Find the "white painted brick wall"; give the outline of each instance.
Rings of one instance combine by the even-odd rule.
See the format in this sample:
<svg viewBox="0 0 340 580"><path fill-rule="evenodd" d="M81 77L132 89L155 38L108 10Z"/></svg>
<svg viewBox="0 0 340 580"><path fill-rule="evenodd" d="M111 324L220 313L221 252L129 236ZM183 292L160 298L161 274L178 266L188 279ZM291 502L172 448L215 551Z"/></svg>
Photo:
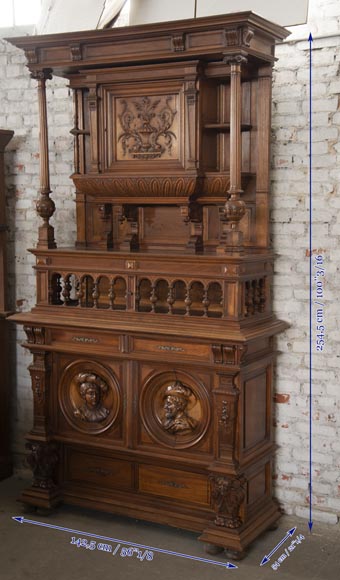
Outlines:
<svg viewBox="0 0 340 580"><path fill-rule="evenodd" d="M314 520L336 523L340 514L340 452L339 433L340 411L339 386L339 314L340 180L340 109L339 105L340 39L339 33L340 7L338 0L310 0L309 21L307 26L295 27L291 41L278 46L273 88L272 193L272 236L274 249L277 255L274 284L274 307L278 316L290 323L290 328L277 338L278 356L276 375L276 398L275 409L275 439L278 445L275 461L275 493L286 513L308 518L309 442L309 352L308 329L309 322L308 257L308 159L309 31L314 34L313 51L313 168L314 222L313 245L315 252L324 256L326 268L325 291L325 311L327 344L324 353L314 353L313 442L314 449L313 480ZM0 127L16 130L7 155L8 213L11 227L10 242L10 281L17 307L24 310L31 308L35 301L35 286L32 272L33 258L25 249L35 246L39 221L35 212L35 201L39 185L39 160L37 102L35 84L25 67L23 54L0 40ZM57 78L48 83L48 112L51 123L49 136L52 190L57 209L54 221L58 245L72 245L75 237L75 212L71 182L73 146L69 131L72 126L72 100L63 80ZM26 369L32 357L18 345L24 338L22 329L16 331L16 383L13 405L14 448L18 470L23 465L24 435L31 427L32 403L29 376Z"/></svg>
<svg viewBox="0 0 340 580"><path fill-rule="evenodd" d="M309 311L309 259L308 254L309 188L308 179L309 157L309 32L313 33L313 159L313 251L324 256L326 270L325 287L325 318L327 341L325 352L319 353L313 352L313 505L313 519L336 524L340 512L340 447L338 443L340 416L339 379L340 372L338 287L339 279L340 220L337 210L339 206L340 173L339 142L340 119L339 92L340 38L339 34L340 3L329 0L310 0L309 25L295 28L293 38L301 39L277 47L278 62L275 67L273 91L272 202L272 229L273 243L277 256L275 267L274 308L278 316L288 321L292 327L278 338L278 348L281 353L278 358L276 384L277 393L290 394L289 402L275 404L275 438L279 447L275 463L275 492L286 513L309 518L309 370ZM337 36L320 38L332 34Z"/></svg>

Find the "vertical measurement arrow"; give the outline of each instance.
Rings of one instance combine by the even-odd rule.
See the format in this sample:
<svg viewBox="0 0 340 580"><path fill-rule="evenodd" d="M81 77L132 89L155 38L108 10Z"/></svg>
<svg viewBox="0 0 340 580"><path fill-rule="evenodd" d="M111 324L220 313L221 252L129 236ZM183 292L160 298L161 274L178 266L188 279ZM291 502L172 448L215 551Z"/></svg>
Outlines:
<svg viewBox="0 0 340 580"><path fill-rule="evenodd" d="M312 333L312 252L312 213L313 208L312 203L312 46L313 38L311 32L308 39L309 41L309 211L310 209L309 216L310 220L309 227L309 274L310 292L309 317L310 333L309 356L309 380L310 384L309 403L309 417L310 421L309 438L309 520L308 524L311 532L313 524L312 517Z"/></svg>

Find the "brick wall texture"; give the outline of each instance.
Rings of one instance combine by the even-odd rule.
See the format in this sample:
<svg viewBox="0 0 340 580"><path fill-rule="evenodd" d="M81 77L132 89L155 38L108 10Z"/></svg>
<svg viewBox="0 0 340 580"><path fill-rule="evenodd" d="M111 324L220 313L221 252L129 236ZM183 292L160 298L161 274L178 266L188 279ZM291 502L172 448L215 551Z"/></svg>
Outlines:
<svg viewBox="0 0 340 580"><path fill-rule="evenodd" d="M313 309L313 477L313 519L336 524L340 512L340 400L338 394L340 358L339 341L339 310L337 300L339 281L340 229L340 107L339 103L340 87L340 5L338 0L310 0L309 20L307 25L294 28L292 39L278 46L273 86L272 151L272 241L276 256L274 286L274 309L278 317L287 321L291 327L277 339L278 356L276 372L274 405L275 440L278 446L275 461L274 483L276 496L285 512L308 518L309 514L309 246L309 32L315 37L312 46L313 78L313 254L323 256L325 275L323 279L325 340L324 351L316 352L315 305ZM20 310L29 310L35 303L34 258L26 250L36 244L39 221L34 210L39 184L39 157L36 82L30 79L23 54L0 38L0 127L14 130L15 134L6 154L8 220L10 228L9 241L9 271L12 305ZM72 172L73 143L69 131L72 126L72 100L63 79L54 78L48 85L48 103L51 186L57 209L53 222L58 246L74 244L75 235L75 210L73 189L69 176ZM29 376L27 367L32 357L19 346L24 337L21 329L13 329L13 422L13 446L17 471L24 469L24 435L31 427L32 401Z"/></svg>

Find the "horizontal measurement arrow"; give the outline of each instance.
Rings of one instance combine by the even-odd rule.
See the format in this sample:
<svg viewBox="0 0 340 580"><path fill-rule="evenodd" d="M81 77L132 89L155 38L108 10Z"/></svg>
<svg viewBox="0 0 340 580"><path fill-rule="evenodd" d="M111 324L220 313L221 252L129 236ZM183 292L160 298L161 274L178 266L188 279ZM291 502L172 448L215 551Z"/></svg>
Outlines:
<svg viewBox="0 0 340 580"><path fill-rule="evenodd" d="M147 549L156 552L164 554L171 555L188 559L224 567L228 569L235 569L239 567L229 562L225 563L204 558L197 557L181 553L145 545L135 543L115 538L108 537L78 530L67 528L32 520L27 519L18 515L17 517L12 517L12 519L20 523L26 523L52 529L78 534L84 536L88 536L92 538L114 542L139 548Z"/></svg>
<svg viewBox="0 0 340 580"><path fill-rule="evenodd" d="M290 538L294 533L296 529L296 527L293 528L287 531L286 535L284 537L270 553L263 558L260 564L260 566L266 565L265 564L269 561L271 557L279 548L282 545L286 542L286 540Z"/></svg>

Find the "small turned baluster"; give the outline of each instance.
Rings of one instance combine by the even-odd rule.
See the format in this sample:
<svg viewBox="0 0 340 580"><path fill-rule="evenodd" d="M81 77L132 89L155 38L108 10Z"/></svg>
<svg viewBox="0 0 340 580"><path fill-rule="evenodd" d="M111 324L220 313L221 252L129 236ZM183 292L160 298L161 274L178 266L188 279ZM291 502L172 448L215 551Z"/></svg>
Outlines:
<svg viewBox="0 0 340 580"><path fill-rule="evenodd" d="M93 304L93 308L98 308L98 301L100 294L99 295L98 283L98 279L96 279L94 283L93 291L92 294Z"/></svg>
<svg viewBox="0 0 340 580"><path fill-rule="evenodd" d="M109 300L110 308L112 311L114 308L114 303L116 296L115 292L114 291L115 280L111 280L110 284L110 288L108 296Z"/></svg>
<svg viewBox="0 0 340 580"><path fill-rule="evenodd" d="M266 295L265 278L261 278L259 282L260 286L260 303L259 310L260 312L264 312L265 310L266 299Z"/></svg>
<svg viewBox="0 0 340 580"><path fill-rule="evenodd" d="M210 300L208 298L208 294L209 288L208 286L204 288L204 295L203 297L202 304L204 308L204 316L207 317L210 304Z"/></svg>
<svg viewBox="0 0 340 580"><path fill-rule="evenodd" d="M140 283L138 283L136 288L135 297L135 311L139 311L140 307L141 294L140 291Z"/></svg>
<svg viewBox="0 0 340 580"><path fill-rule="evenodd" d="M174 294L174 286L172 282L169 285L169 290L167 298L167 302L169 306L168 314L173 314L173 305L175 301Z"/></svg>
<svg viewBox="0 0 340 580"><path fill-rule="evenodd" d="M78 300L78 307L82 307L82 302L84 295L84 286L83 288L84 280L80 278L79 283L77 289L76 296Z"/></svg>
<svg viewBox="0 0 340 580"><path fill-rule="evenodd" d="M72 286L71 287L70 279L70 275L66 275L64 278L64 287L62 293L62 294L64 301L64 305L67 305L70 301L70 294Z"/></svg>
<svg viewBox="0 0 340 580"><path fill-rule="evenodd" d="M260 312L260 281L257 279L253 281L254 293L254 308L255 312Z"/></svg>
<svg viewBox="0 0 340 580"><path fill-rule="evenodd" d="M250 313L250 293L249 288L250 284L247 280L245 283L245 316L248 317Z"/></svg>
<svg viewBox="0 0 340 580"><path fill-rule="evenodd" d="M152 307L152 312L155 313L155 309L158 298L156 294L156 284L154 281L151 286L151 291L150 300Z"/></svg>
<svg viewBox="0 0 340 580"><path fill-rule="evenodd" d="M255 298L254 293L254 284L253 286L254 281L249 281L249 294L248 292L249 300L249 313L250 315L254 315L255 311L255 307L254 298Z"/></svg>
<svg viewBox="0 0 340 580"><path fill-rule="evenodd" d="M184 302L186 307L186 315L190 316L190 307L192 303L192 301L190 295L191 287L192 287L191 283L189 283L186 288L187 288L186 295Z"/></svg>

